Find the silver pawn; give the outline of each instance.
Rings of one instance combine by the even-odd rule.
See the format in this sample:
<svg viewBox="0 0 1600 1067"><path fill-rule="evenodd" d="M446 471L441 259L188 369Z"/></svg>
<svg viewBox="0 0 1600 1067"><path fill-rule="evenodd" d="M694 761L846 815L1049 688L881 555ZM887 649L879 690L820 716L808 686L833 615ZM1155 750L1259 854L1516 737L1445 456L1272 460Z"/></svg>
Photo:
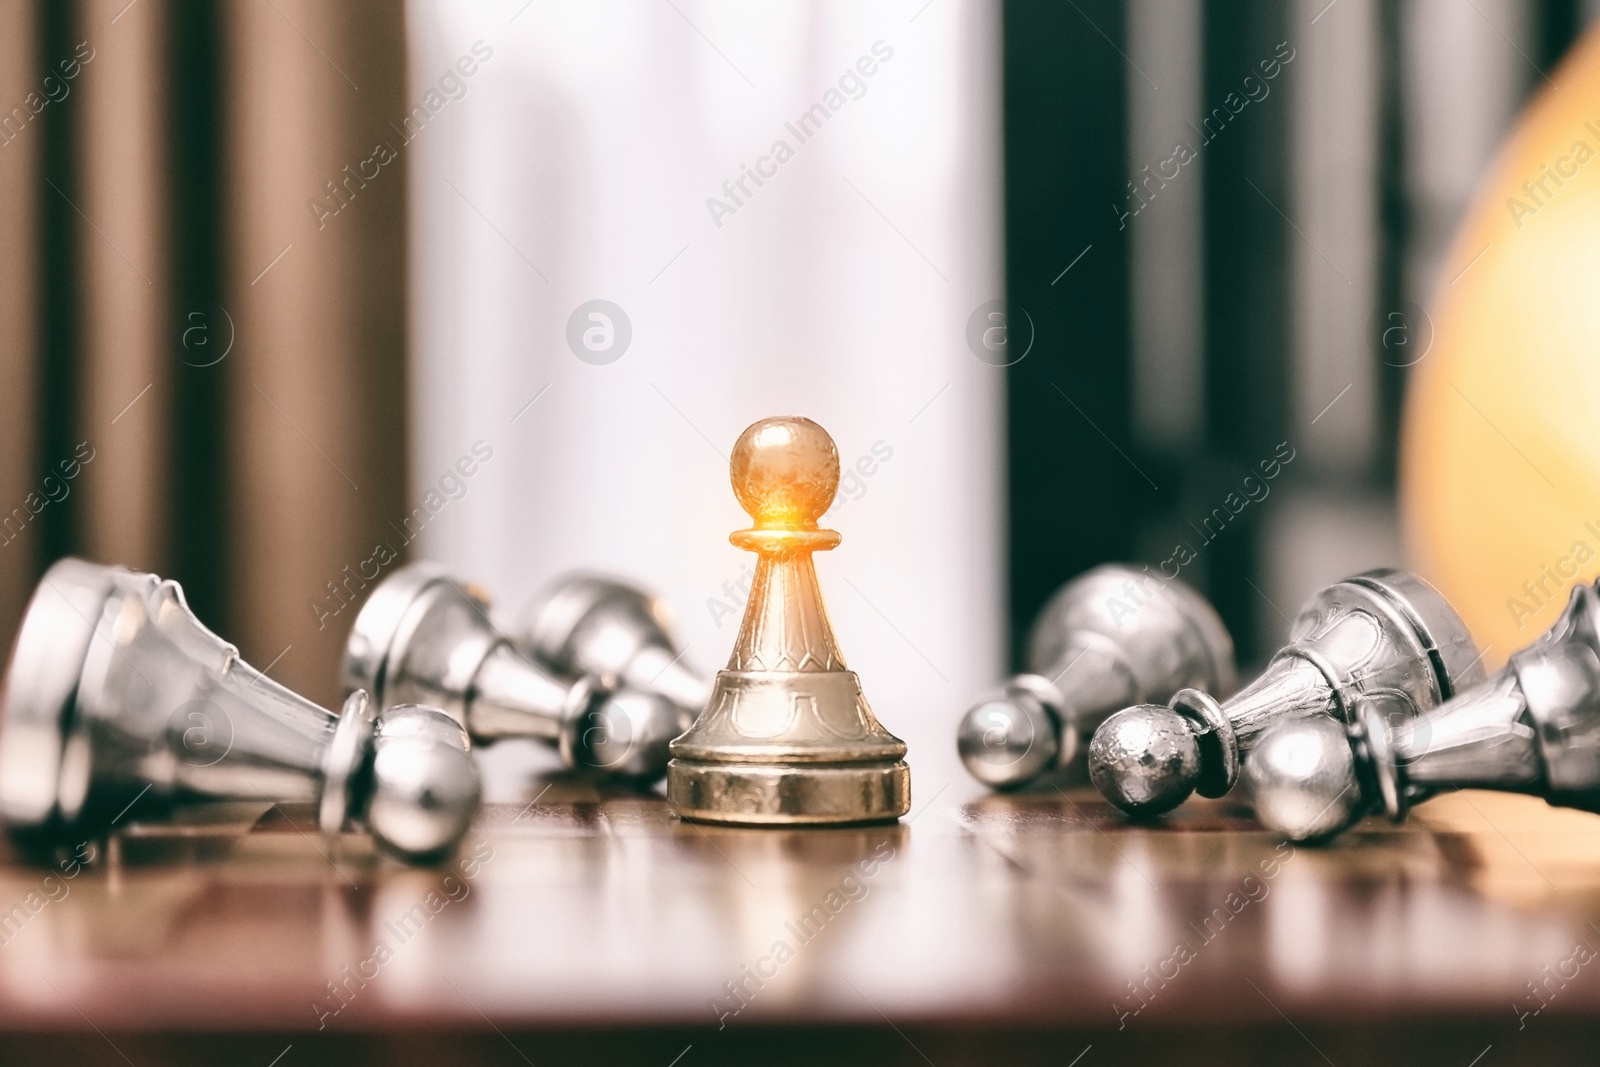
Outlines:
<svg viewBox="0 0 1600 1067"><path fill-rule="evenodd" d="M673 632L670 609L665 602L623 579L576 571L559 577L542 590L524 609L510 635L519 650L565 674L616 678L623 685L663 696L686 711L685 731L708 702L712 680L686 662Z"/></svg>
<svg viewBox="0 0 1600 1067"><path fill-rule="evenodd" d="M1265 826L1296 840L1325 839L1347 828L1368 811L1380 810L1399 823L1412 806L1440 792L1468 788L1525 793L1544 797L1549 804L1600 813L1600 593L1594 585L1577 585L1562 616L1545 635L1515 654L1496 675L1417 717L1382 694L1360 702L1352 725L1297 723L1277 727L1263 735L1247 773L1258 817ZM1257 768L1256 761L1270 749L1275 759Z"/></svg>
<svg viewBox="0 0 1600 1067"><path fill-rule="evenodd" d="M1028 641L1028 673L1018 675L968 710L958 727L957 748L967 769L977 779L997 789L1017 788L1059 771L1062 780L1083 775L1088 738L1110 713L1134 704L1166 700L1179 690L1191 686L1226 698L1237 685L1232 642L1220 618L1204 597L1184 582L1115 564L1099 566L1068 582L1050 598L1035 621Z"/></svg>
<svg viewBox="0 0 1600 1067"><path fill-rule="evenodd" d="M588 767L631 779L654 780L665 774L668 742L688 727L682 710L659 695L588 675L566 677L528 659L488 620L489 599L478 587L458 582L435 563L419 562L398 569L374 589L357 617L347 641L341 676L346 691L369 688L380 707L422 701L441 707L466 729L474 745L512 738L531 738L555 747L565 768Z"/></svg>
<svg viewBox="0 0 1600 1067"><path fill-rule="evenodd" d="M1290 629L1297 637L1274 656L1261 676L1224 704L1195 689L1180 690L1165 707L1144 704L1112 714L1097 730L1090 744L1089 765L1092 781L1108 800L1131 815L1157 815L1175 808L1194 791L1211 798L1225 795L1237 781L1241 762L1264 731L1277 723L1320 716L1336 724L1352 721L1357 697L1384 692L1416 711L1433 708L1483 677L1479 654L1458 614L1438 592L1417 576L1399 570L1375 570L1327 586L1311 597Z"/></svg>
<svg viewBox="0 0 1600 1067"><path fill-rule="evenodd" d="M51 566L30 601L13 648L0 715L0 819L24 849L56 849L110 831L137 800L149 811L207 798L313 803L322 831L332 834L363 823L381 845L408 860L429 860L449 852L465 833L480 801L479 779L460 728L438 709L407 705L378 717L365 692L354 692L335 715L255 671L189 612L179 585L148 574L68 558Z"/></svg>

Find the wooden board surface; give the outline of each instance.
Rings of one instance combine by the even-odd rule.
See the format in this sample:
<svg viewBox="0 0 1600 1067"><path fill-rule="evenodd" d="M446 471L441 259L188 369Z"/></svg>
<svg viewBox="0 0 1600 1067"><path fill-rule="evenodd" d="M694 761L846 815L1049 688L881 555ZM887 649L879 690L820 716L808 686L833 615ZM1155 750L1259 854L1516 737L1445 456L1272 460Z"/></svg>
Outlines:
<svg viewBox="0 0 1600 1067"><path fill-rule="evenodd" d="M1552 1047L1596 1047L1586 1022L1600 1007L1600 819L1516 797L1464 792L1428 803L1405 828L1372 822L1331 848L1290 847L1256 828L1235 804L1191 804L1163 824L1128 825L1088 790L997 797L960 781L927 800L901 825L805 832L737 830L681 823L658 796L605 792L583 781L530 782L527 801L489 805L457 859L439 870L406 870L353 836L334 848L310 831L307 812L218 807L177 826L130 826L80 871L0 865L0 1062L171 1063L217 1041L262 1067L287 1045L283 1067L315 1062L455 1062L440 1049L477 1048L465 1062L591 1062L597 1055L662 1065L690 1045L681 1067L742 1057L757 1043L776 1041L780 1060L824 1041L868 1062L984 1062L1004 1048L1012 1061L1066 1062L1090 1045L1083 1067L1184 1050L1183 1062L1213 1062L1194 1032L1221 1042L1215 1062L1352 1062L1460 1062L1549 1062Z"/></svg>

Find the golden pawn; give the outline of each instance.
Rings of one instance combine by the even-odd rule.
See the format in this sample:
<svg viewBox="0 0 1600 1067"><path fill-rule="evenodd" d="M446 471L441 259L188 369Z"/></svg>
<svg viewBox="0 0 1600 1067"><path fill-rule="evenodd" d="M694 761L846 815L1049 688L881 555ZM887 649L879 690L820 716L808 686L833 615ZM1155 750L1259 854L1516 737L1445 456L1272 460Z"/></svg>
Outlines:
<svg viewBox="0 0 1600 1067"><path fill-rule="evenodd" d="M681 817L702 821L758 825L844 824L898 819L910 809L910 777L905 744L882 728L864 699L857 676L846 667L831 630L814 570L812 553L838 546L841 535L816 525L833 501L840 477L836 444L821 426L803 417L773 417L748 426L734 447L729 471L734 493L755 526L729 535L734 546L758 553L757 569L737 641L727 668L718 673L710 700L690 730L671 744L667 799Z"/></svg>

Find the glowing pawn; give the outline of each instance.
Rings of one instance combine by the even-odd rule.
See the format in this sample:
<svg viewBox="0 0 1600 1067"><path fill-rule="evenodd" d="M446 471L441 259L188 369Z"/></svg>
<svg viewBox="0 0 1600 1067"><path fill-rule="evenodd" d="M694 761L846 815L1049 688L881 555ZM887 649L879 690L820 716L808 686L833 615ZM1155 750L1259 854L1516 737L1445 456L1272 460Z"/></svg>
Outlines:
<svg viewBox="0 0 1600 1067"><path fill-rule="evenodd" d="M834 824L894 820L910 810L910 773L904 759L906 744L882 728L863 697L858 677L846 667L830 627L813 566L812 553L837 547L841 536L816 524L832 503L839 482L839 460L834 441L820 425L802 417L776 417L759 421L743 431L732 452L730 475L735 495L755 524L729 536L735 546L758 553L756 573L738 638L726 669L718 673L710 700L690 730L670 745L668 800L681 817L703 821L758 825Z"/></svg>

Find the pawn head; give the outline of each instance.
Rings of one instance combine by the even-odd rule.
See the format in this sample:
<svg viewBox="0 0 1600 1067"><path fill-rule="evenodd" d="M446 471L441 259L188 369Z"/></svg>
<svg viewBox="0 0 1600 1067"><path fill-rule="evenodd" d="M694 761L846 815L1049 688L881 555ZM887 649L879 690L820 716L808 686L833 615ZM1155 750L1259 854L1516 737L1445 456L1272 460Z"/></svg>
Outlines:
<svg viewBox="0 0 1600 1067"><path fill-rule="evenodd" d="M1127 708L1108 717L1096 730L1089 745L1088 764L1091 780L1104 797L1123 811L1133 815L1160 815L1180 805L1195 789L1202 780L1202 753L1190 718L1165 706L1145 704Z"/></svg>
<svg viewBox="0 0 1600 1067"><path fill-rule="evenodd" d="M1343 726L1331 718L1319 716L1281 722L1262 733L1244 765L1242 774L1259 822L1295 842L1327 838L1348 827L1360 815L1362 792L1358 784L1353 754Z"/></svg>
<svg viewBox="0 0 1600 1067"><path fill-rule="evenodd" d="M752 517L757 527L811 529L833 502L841 473L836 445L827 431L811 420L797 415L762 419L748 427L735 443L730 462L730 480L741 507Z"/></svg>
<svg viewBox="0 0 1600 1067"><path fill-rule="evenodd" d="M623 777L646 781L658 780L665 773L669 757L668 746L672 740L687 731L692 724L692 714L663 696L640 689L624 688L610 694L581 727L578 738L579 763Z"/></svg>
<svg viewBox="0 0 1600 1067"><path fill-rule="evenodd" d="M398 705L378 717L374 730L371 792L364 817L368 828L378 842L407 860L426 861L441 858L452 850L466 832L478 808L481 788L478 772L468 749L468 740L461 726L445 712L419 704Z"/></svg>
<svg viewBox="0 0 1600 1067"><path fill-rule="evenodd" d="M1062 745L1076 750L1076 731L1064 731L1039 698L1025 689L1009 686L1002 691L976 704L967 711L958 728L958 752L969 772L984 784L1000 789L1021 787L1053 768L1070 761L1073 751L1062 754Z"/></svg>

